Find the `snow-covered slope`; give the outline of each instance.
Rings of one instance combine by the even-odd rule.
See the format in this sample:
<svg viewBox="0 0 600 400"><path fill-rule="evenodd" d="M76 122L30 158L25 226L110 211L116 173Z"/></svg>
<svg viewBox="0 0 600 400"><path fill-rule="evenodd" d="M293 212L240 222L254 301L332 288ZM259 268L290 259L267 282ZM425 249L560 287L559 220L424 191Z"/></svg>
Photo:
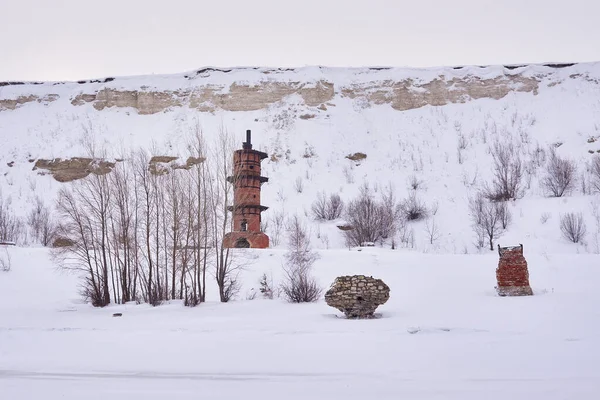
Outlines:
<svg viewBox="0 0 600 400"><path fill-rule="evenodd" d="M346 200L351 199L365 181L377 191L392 183L401 199L409 194L408 182L413 176L423 183L417 192L430 208L436 208L435 219L441 236L432 245L425 232L425 221L410 224L418 251L457 253L476 251L466 203L476 188L491 177L489 146L495 141L515 142L527 167L525 196L510 205L514 222L500 240L504 243L525 243L529 252L598 252L595 219L592 215L594 196L582 193L582 183L586 181L586 166L600 146L594 139L600 135L600 63L584 64L437 68L427 70L388 68L343 69L314 67L287 70L259 68L205 69L178 75L111 78L75 83L0 83L0 188L5 196L22 215L31 207L36 194L51 203L60 183L33 170L34 160L87 156L86 135L106 151L109 158L119 158L138 147L148 148L154 155L186 156L186 142L198 122L208 138L215 137L221 125L236 135L240 146L246 129L252 129L254 146L274 157L262 162L270 183L263 186L263 203L271 208L264 214L267 219L279 212L309 214L310 205L319 191L337 192ZM580 182L570 198L547 199L538 184L544 169L539 167L539 150L561 143L556 152L577 162ZM562 239L559 227L559 214L570 211L583 212L589 229L585 245L574 245ZM316 247L343 247L343 238L334 224L312 224ZM367 158L357 163L345 157L358 152L366 153ZM294 189L302 182L302 193Z"/></svg>

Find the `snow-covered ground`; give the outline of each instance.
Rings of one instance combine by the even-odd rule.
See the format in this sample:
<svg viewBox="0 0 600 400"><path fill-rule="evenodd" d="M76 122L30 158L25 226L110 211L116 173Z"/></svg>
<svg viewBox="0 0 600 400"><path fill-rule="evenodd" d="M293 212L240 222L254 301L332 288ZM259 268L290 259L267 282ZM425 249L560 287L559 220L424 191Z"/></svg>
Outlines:
<svg viewBox="0 0 600 400"><path fill-rule="evenodd" d="M10 248L13 267L10 272L0 272L0 399L198 399L478 399L597 399L600 392L600 370L596 367L600 354L600 304L598 256L589 254L551 255L527 254L534 297L502 298L494 294L496 255L435 255L379 248L322 250L313 270L325 288L339 275L361 273L383 279L392 288L389 302L379 308L379 320L347 320L323 302L296 305L277 300L245 300L264 271L279 281L282 250L246 250L252 261L243 275L244 286L239 300L226 304L216 303L214 285L209 287L209 302L193 309L177 303L155 307L131 304L95 309L79 300L76 277L55 270L44 248ZM112 318L113 312L123 312L122 318Z"/></svg>

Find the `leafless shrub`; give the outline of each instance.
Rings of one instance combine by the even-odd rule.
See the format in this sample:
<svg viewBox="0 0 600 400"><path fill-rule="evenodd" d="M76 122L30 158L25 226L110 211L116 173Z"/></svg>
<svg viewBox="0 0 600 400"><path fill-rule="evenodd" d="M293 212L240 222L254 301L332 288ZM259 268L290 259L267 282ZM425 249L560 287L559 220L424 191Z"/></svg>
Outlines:
<svg viewBox="0 0 600 400"><path fill-rule="evenodd" d="M272 299L276 296L275 295L272 277L268 277L266 273L265 274L264 272L259 281L259 290L263 297L267 299Z"/></svg>
<svg viewBox="0 0 600 400"><path fill-rule="evenodd" d="M285 215L283 211L276 211L271 217L271 225L272 229L270 231L270 236L271 242L273 246L277 246L280 244L281 236L285 223Z"/></svg>
<svg viewBox="0 0 600 400"><path fill-rule="evenodd" d="M424 184L424 182L417 177L417 176L413 174L408 179L408 188L415 191L423 188Z"/></svg>
<svg viewBox="0 0 600 400"><path fill-rule="evenodd" d="M474 198L470 199L469 204L469 209L473 227L476 238L476 243L479 248L483 248L487 240L490 250L494 250L493 241L502 234L502 207L501 203L496 203L486 200L484 194L480 193Z"/></svg>
<svg viewBox="0 0 600 400"><path fill-rule="evenodd" d="M7 248L1 249L0 247L0 271L7 272L11 270L12 265L12 261L11 256Z"/></svg>
<svg viewBox="0 0 600 400"><path fill-rule="evenodd" d="M433 216L437 215L437 213L439 209L439 203L436 199L431 205L430 208L431 213Z"/></svg>
<svg viewBox="0 0 600 400"><path fill-rule="evenodd" d="M340 217L343 211L344 204L341 198L338 194L331 194L328 199L324 192L322 192L317 195L317 199L313 203L311 207L312 212L313 216L316 220L325 220L327 221L334 220Z"/></svg>
<svg viewBox="0 0 600 400"><path fill-rule="evenodd" d="M543 224L544 224L550 219L551 215L550 213L546 212L545 212L541 214L540 218L540 222Z"/></svg>
<svg viewBox="0 0 600 400"><path fill-rule="evenodd" d="M56 225L51 215L50 210L39 197L36 199L36 203L34 209L32 209L27 218L27 222L31 231L32 236L36 241L44 246L49 246L53 241L56 229Z"/></svg>
<svg viewBox="0 0 600 400"><path fill-rule="evenodd" d="M538 144L537 143L536 147L530 155L531 155L531 162L537 167L542 167L546 162L546 150Z"/></svg>
<svg viewBox="0 0 600 400"><path fill-rule="evenodd" d="M245 299L251 301L251 300L255 300L257 296L257 293L255 289L253 288L251 288L246 294Z"/></svg>
<svg viewBox="0 0 600 400"><path fill-rule="evenodd" d="M465 135L461 134L458 136L457 151L457 159L459 164L463 164L464 160L464 157L463 152L467 147L468 143L466 138Z"/></svg>
<svg viewBox="0 0 600 400"><path fill-rule="evenodd" d="M387 238L396 232L401 215L400 207L397 202L392 188L390 186L387 191L383 192L380 200L376 200L371 193L369 188L366 185L361 188L361 193L359 197L350 202L347 207L345 213L347 221L352 228L351 230L344 231L346 242L348 246L361 246L365 243L373 243Z"/></svg>
<svg viewBox="0 0 600 400"><path fill-rule="evenodd" d="M304 226L298 216L294 216L289 222L287 227L288 233L288 250L285 256L285 264L283 268L284 274L283 282L281 286L282 293L287 301L295 303L309 302L313 302L319 299L323 290L319 285L317 281L310 273L313 264L318 258L318 254L311 249L309 236Z"/></svg>
<svg viewBox="0 0 600 400"><path fill-rule="evenodd" d="M427 217L428 211L424 203L418 198L416 193L412 192L407 199L404 200L401 204L401 210L404 218L409 221L413 221L420 220Z"/></svg>
<svg viewBox="0 0 600 400"><path fill-rule="evenodd" d="M521 196L521 188L523 172L522 163L521 159L513 144L496 142L490 150L493 158L493 179L490 187L488 184L484 188L484 194L486 198L492 201L505 201L517 198Z"/></svg>
<svg viewBox="0 0 600 400"><path fill-rule="evenodd" d="M241 282L239 281L239 277L238 273L230 273L226 278L224 282L223 289L221 296L221 302L228 302L234 299L239 294L241 287Z"/></svg>
<svg viewBox="0 0 600 400"><path fill-rule="evenodd" d="M464 134L460 134L458 137L458 141L457 146L459 150L465 150L467 147L468 143L467 139Z"/></svg>
<svg viewBox="0 0 600 400"><path fill-rule="evenodd" d="M582 213L568 213L561 216L560 219L560 228L563 235L566 239L574 243L580 243L585 236L587 231L585 222L584 221Z"/></svg>
<svg viewBox="0 0 600 400"><path fill-rule="evenodd" d="M351 167L345 166L343 168L343 173L347 184L353 184L355 180L354 179L354 173Z"/></svg>
<svg viewBox="0 0 600 400"><path fill-rule="evenodd" d="M294 183L294 188L297 193L302 193L304 188L303 181L302 177L297 177Z"/></svg>
<svg viewBox="0 0 600 400"><path fill-rule="evenodd" d="M576 182L576 175L577 169L575 164L573 161L561 158L557 155L554 149L551 149L550 157L547 166L546 174L542 181L542 186L547 193L553 197L561 197L571 192Z"/></svg>

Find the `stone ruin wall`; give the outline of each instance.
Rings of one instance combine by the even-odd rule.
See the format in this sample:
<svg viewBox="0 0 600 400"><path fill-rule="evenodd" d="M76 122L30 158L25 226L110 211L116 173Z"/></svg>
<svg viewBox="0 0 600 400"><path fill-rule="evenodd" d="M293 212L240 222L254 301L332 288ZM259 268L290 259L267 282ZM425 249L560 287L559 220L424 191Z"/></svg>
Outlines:
<svg viewBox="0 0 600 400"><path fill-rule="evenodd" d="M329 306L336 308L342 312L349 318L371 318L378 306L386 303L389 298L390 289L382 280L362 275L337 277L331 287L325 295L325 300Z"/></svg>

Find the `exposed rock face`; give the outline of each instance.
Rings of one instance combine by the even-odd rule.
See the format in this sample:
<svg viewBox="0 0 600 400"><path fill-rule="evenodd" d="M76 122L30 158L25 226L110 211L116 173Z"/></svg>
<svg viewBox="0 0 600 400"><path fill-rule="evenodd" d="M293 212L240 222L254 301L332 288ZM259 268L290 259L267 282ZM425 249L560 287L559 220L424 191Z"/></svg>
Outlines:
<svg viewBox="0 0 600 400"><path fill-rule="evenodd" d="M75 96L70 103L74 105L82 105L91 102L96 110L114 107L130 107L138 110L138 114L152 114L163 112L172 107L181 107L185 105L203 112L211 112L219 109L227 111L253 111L263 109L293 94L301 96L307 106L316 107L321 110L327 110L324 104L334 99L336 92L347 98L363 98L374 104L389 104L396 110L403 111L422 107L426 105L440 106L451 103L463 103L475 99L486 98L501 99L512 91L537 93L539 81L535 78L512 74L490 79L484 79L475 76L447 79L443 76L426 83L419 83L411 79L364 83L335 88L333 83L322 80L313 85L297 82L280 82L266 81L256 85L234 83L227 87L216 85L198 86L191 89L168 91L102 89L95 93L85 93Z"/></svg>
<svg viewBox="0 0 600 400"><path fill-rule="evenodd" d="M440 106L452 103L464 103L468 101L483 98L501 99L512 91L523 92L531 92L537 96L539 83L537 79L518 75L506 75L491 79L484 79L474 76L467 76L463 78L454 78L447 80L443 75L427 83L418 83L411 79L400 81L387 81L377 84L370 85L358 84L342 90L343 95L350 98L363 97L375 104L390 104L396 110L403 111L422 107L426 105Z"/></svg>
<svg viewBox="0 0 600 400"><path fill-rule="evenodd" d="M215 85L200 86L190 89L170 91L123 90L104 88L95 93L83 93L75 96L70 103L77 106L93 102L93 107L97 110L113 107L129 107L137 109L139 114L152 114L163 112L172 107L181 107L185 105L200 111L211 112L220 109L227 111L253 111L263 109L272 104L282 100L287 96L294 94L300 94L306 105L315 107L334 98L334 84L324 81L319 81L313 85L296 82L275 82L267 81L257 85L249 85L234 83L227 88L223 86Z"/></svg>
<svg viewBox="0 0 600 400"><path fill-rule="evenodd" d="M48 171L58 182L68 182L84 178L92 173L98 175L103 175L111 172L115 166L115 162L105 160L79 157L75 157L70 159L62 159L58 158L52 160L38 159L35 163L33 170L43 169ZM150 172L155 175L159 175L168 174L171 170L180 169L190 170L193 167L205 161L203 157L188 157L185 163L177 163L178 157L170 156L153 156L149 162L148 168Z"/></svg>
<svg viewBox="0 0 600 400"><path fill-rule="evenodd" d="M91 158L74 157L70 159L60 159L60 158L49 160L40 159L36 161L33 169L43 169L48 170L57 181L62 182L68 182L86 177L91 173L98 175L103 175L112 171L116 163L103 160L95 160Z"/></svg>
<svg viewBox="0 0 600 400"><path fill-rule="evenodd" d="M155 80L144 77L112 78L91 81L46 83L42 82L0 82L0 87L6 87L0 95L0 112L14 110L22 105L34 102L52 102L58 98L57 92L74 106L92 105L98 111L113 108L131 108L143 115L161 113L180 107L187 107L203 112L264 110L292 96L299 99L312 109L298 113L297 118L310 119L336 106L340 100L354 100L357 107L388 104L397 111L413 110L427 105L438 106L455 103L463 103L482 98L500 99L512 92L537 94L540 87L551 87L571 78L600 84L600 79L581 72L575 64L559 65L472 67L458 67L441 69L437 72L430 70L412 71L390 68L369 68L349 69L340 74L340 70L325 68L290 69L237 68L227 70L208 68L199 70L194 74L164 76ZM33 93L29 90L33 84L42 86ZM572 71L557 71L557 69L574 67ZM44 96L39 94L41 90L48 90Z"/></svg>
<svg viewBox="0 0 600 400"><path fill-rule="evenodd" d="M382 280L362 275L355 275L353 276L343 276L336 278L330 289L325 293L325 300L329 306L336 308L345 314L349 318L372 318L377 307L385 303L389 298L390 289Z"/></svg>
<svg viewBox="0 0 600 400"><path fill-rule="evenodd" d="M498 266L496 270L496 274L498 286L496 287L497 291L500 296L520 296L533 295L529 282L529 275L526 261L523 255L523 245L502 248L498 244L498 249L500 258Z"/></svg>
<svg viewBox="0 0 600 400"><path fill-rule="evenodd" d="M57 100L60 97L56 94L48 94L42 97L39 97L35 95L19 96L15 99L0 99L0 111L9 110L14 110L19 107L25 104L32 102L36 102L46 104Z"/></svg>
<svg viewBox="0 0 600 400"><path fill-rule="evenodd" d="M168 156L153 156L149 162L149 170L151 174L156 175L161 175L168 174L172 170L177 169L181 169L190 170L194 166L199 164L205 161L205 158L201 157L188 157L185 164L177 163L178 157Z"/></svg>

